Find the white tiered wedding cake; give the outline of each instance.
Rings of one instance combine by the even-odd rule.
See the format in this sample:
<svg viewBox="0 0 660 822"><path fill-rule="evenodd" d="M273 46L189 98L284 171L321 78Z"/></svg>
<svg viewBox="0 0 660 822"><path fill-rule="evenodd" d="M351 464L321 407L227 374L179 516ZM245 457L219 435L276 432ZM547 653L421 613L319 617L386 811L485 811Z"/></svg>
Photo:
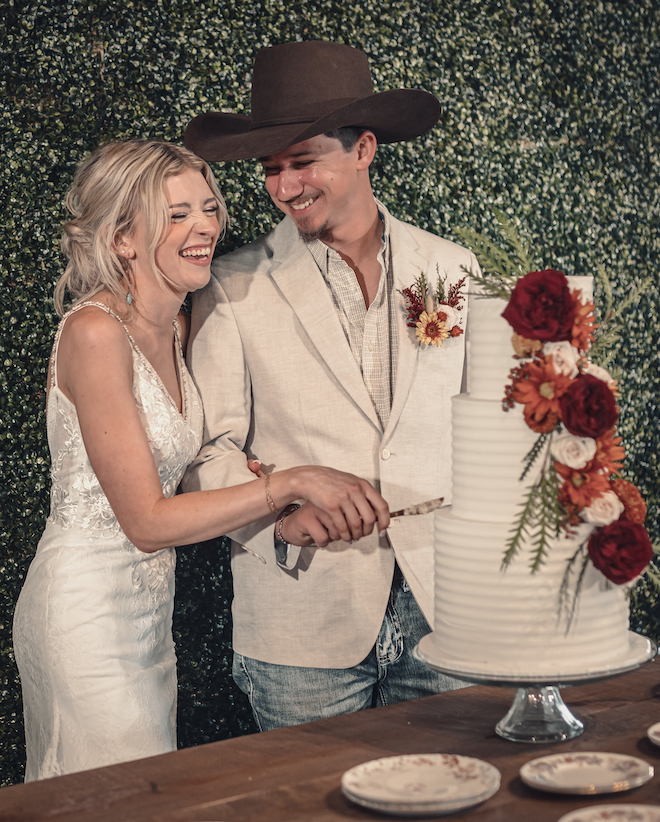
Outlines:
<svg viewBox="0 0 660 822"><path fill-rule="evenodd" d="M501 315L507 301L471 293L467 337L468 393L453 397L453 505L435 513L435 631L421 642L422 657L449 670L490 678L512 677L566 680L613 669L639 652L634 643L639 638L630 633L627 588L612 584L588 561L571 620L559 608L559 593L569 560L594 527L586 523L578 524L571 539L563 535L551 542L543 564L531 573L532 546L526 541L505 569L502 565L507 543L530 484L539 473L536 464L521 482L523 460L539 436L526 425L521 404L504 412L502 402L513 360L512 328ZM591 299L591 277L568 278L572 289L579 288ZM567 600L573 596L579 569L571 573Z"/></svg>

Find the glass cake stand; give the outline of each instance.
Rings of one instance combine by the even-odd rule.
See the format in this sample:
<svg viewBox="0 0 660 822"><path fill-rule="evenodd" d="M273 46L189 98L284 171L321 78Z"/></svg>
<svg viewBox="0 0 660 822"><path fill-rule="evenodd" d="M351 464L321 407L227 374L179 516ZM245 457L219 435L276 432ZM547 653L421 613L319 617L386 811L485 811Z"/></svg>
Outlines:
<svg viewBox="0 0 660 822"><path fill-rule="evenodd" d="M433 633L424 636L414 650L415 657L436 671L472 683L505 687L516 687L516 693L511 708L495 728L498 735L511 741L531 743L544 743L568 740L580 735L584 729L583 723L572 715L559 693L560 688L602 681L632 671L656 657L657 647L654 642L641 635L629 632L629 652L614 665L599 671L565 676L553 675L530 677L502 673L469 671L448 665L439 656L433 640Z"/></svg>

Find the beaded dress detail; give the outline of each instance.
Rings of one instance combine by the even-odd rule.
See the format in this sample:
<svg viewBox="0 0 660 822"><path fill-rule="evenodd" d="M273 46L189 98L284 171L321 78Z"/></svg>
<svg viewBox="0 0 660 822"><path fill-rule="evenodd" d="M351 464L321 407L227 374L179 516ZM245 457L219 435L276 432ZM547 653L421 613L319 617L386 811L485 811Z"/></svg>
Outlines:
<svg viewBox="0 0 660 822"><path fill-rule="evenodd" d="M162 753L176 748L176 660L171 628L174 596L175 549L170 547L150 554L139 551L124 534L89 462L75 408L57 385L57 352L63 327L71 314L92 304L121 322L131 345L134 369L133 394L166 497L173 497L186 468L198 452L202 440L203 414L198 392L186 368L175 322L175 345L183 408L181 412L117 315L102 303L84 302L69 310L59 325L53 349L47 416L48 439L52 464L51 508L45 529L18 601L14 621L14 647L23 690L27 751L26 782Z"/></svg>

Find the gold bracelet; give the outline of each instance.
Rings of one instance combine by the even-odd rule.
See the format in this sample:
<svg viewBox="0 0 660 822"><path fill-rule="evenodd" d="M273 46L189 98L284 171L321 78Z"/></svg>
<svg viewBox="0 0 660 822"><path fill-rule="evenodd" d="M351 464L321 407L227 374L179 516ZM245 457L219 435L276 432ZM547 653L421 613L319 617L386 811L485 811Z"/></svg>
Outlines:
<svg viewBox="0 0 660 822"><path fill-rule="evenodd" d="M270 474L266 473L264 474L265 484L265 492L268 505L271 513L276 513L278 509L273 500L270 490Z"/></svg>
<svg viewBox="0 0 660 822"><path fill-rule="evenodd" d="M286 539L285 541L282 535L282 527L285 518L299 509L301 505L297 503L292 503L285 507L280 514L276 523L276 541L282 543L286 544Z"/></svg>

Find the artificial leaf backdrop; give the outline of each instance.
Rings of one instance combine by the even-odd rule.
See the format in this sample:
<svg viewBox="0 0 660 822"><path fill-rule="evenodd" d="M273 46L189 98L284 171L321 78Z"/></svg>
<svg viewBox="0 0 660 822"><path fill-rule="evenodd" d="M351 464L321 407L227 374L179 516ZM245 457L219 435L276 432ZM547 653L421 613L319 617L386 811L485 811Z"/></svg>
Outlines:
<svg viewBox="0 0 660 822"><path fill-rule="evenodd" d="M413 143L380 147L373 175L375 191L396 216L454 240L456 227L468 226L497 238L491 210L498 207L514 219L539 255L538 264L586 275L603 263L620 298L644 276L653 277L653 288L631 309L615 362L621 370L621 414L619 426L628 454L627 477L638 484L649 505L648 531L658 541L659 479L660 300L657 293L660 256L660 3L656 0L311 0L97 0L2 0L0 22L2 65L0 104L3 218L0 222L0 276L2 280L0 482L0 701L1 785L21 781L24 758L20 693L11 647L11 619L15 601L47 516L49 460L45 432L45 383L48 357L56 324L51 291L62 269L58 229L65 216L63 198L77 163L94 147L111 139L154 138L180 142L188 119L205 110L249 111L250 68L259 47L295 40L328 38L362 48L370 56L376 90L408 86L435 92L444 107L442 121L431 133ZM255 730L247 705L230 680L230 577L226 543L221 540L179 551L175 624L180 664L179 744L186 746ZM277 218L255 162L236 162L214 167L233 221L221 251L236 247L265 232ZM633 626L660 639L660 611L653 588L643 580L634 594Z"/></svg>

